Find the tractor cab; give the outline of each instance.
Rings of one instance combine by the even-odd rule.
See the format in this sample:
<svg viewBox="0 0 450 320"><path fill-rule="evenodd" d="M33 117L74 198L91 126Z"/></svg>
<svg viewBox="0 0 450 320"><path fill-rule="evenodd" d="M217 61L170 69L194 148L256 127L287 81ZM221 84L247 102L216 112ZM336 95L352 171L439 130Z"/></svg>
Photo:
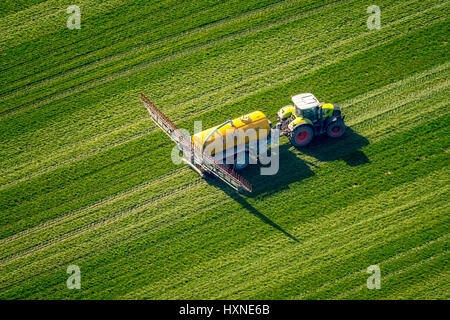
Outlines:
<svg viewBox="0 0 450 320"><path fill-rule="evenodd" d="M312 123L317 122L320 118L320 113L319 102L313 94L309 93L304 93L302 94L296 95L292 97L292 101L295 107L294 112L297 117L301 117L307 119L309 119Z"/></svg>

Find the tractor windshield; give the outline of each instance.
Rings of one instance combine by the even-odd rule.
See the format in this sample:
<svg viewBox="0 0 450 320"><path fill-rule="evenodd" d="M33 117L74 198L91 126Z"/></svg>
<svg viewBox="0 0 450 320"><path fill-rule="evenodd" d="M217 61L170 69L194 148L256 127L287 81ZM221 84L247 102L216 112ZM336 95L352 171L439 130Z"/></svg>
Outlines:
<svg viewBox="0 0 450 320"><path fill-rule="evenodd" d="M315 109L317 108L309 108L307 109L302 109L300 110L302 118L306 118L312 121L315 120Z"/></svg>

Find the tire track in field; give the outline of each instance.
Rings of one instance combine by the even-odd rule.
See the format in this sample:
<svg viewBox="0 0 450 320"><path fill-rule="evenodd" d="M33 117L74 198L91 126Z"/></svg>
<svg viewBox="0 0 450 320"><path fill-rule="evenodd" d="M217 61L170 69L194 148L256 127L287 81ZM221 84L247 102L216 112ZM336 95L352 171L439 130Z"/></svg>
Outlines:
<svg viewBox="0 0 450 320"><path fill-rule="evenodd" d="M133 254L133 256L129 256L125 258L121 258L123 259L122 260L126 259L124 260L130 259L134 256ZM221 204L226 203L230 201L226 201L222 202L223 203Z"/></svg>
<svg viewBox="0 0 450 320"><path fill-rule="evenodd" d="M129 208L120 211L116 214L105 219L101 219L98 221L84 226L57 239L55 238L39 248L34 247L19 254L2 259L0 264L3 268L15 262L20 259L24 259L45 249L61 244L84 234L119 221L139 212L150 208L154 205L175 198L182 196L183 191L187 191L187 188L180 187L174 190L154 197ZM159 214L149 217L149 220L141 221L137 224L124 226L120 229L115 230L116 234L112 235L110 230L105 230L101 233L96 235L95 240L99 241L99 235L102 240L113 237L128 230L135 229L139 226L144 226L149 224L149 221L160 222L158 219L160 219L170 211L166 211ZM159 225L157 228L151 227L150 229L134 234L132 238L127 238L124 240L136 239L144 233L150 231L156 231L165 226ZM191 187L198 186L202 180L200 178L192 182L186 183ZM50 256L44 257L45 260L64 253L60 251L55 252L50 252ZM98 248L87 247L90 250L96 250L88 253L95 254L99 252ZM169 220L175 222L186 216L177 219ZM171 208L171 211L175 211L179 208ZM0 283L3 279L0 275ZM39 264L38 262L34 261L33 263ZM102 241L101 243L107 243Z"/></svg>
<svg viewBox="0 0 450 320"><path fill-rule="evenodd" d="M390 294L386 295L384 291L383 299L390 300L447 300L450 298L449 287L450 271L445 269L440 271L442 272L432 274L425 279L421 278L407 288L400 288L400 291L396 290Z"/></svg>
<svg viewBox="0 0 450 320"><path fill-rule="evenodd" d="M119 199L125 196L131 195L143 189L148 185L158 185L158 182L168 177L176 176L183 171L189 171L184 167L158 178L132 188L131 189L111 196L105 199L103 199L93 204L78 210L72 212L66 215L62 216L31 229L26 230L17 235L14 235L1 241L0 244L8 243L16 239L16 237L21 238L29 234L29 232L37 232L52 226L57 223L65 221L73 216L77 217L85 215L84 211L90 211L91 208L96 208L108 204L110 201ZM414 123L414 119L420 119L424 114L433 112L443 106L445 106L445 102L438 104L433 104L433 108L422 109L417 112L409 112L410 116L401 119L404 123ZM374 134L366 136L374 142L386 137L387 136L377 136L373 139ZM394 110L398 108L396 104L392 104L391 109L383 112L384 113ZM412 99L405 103L409 104L415 99ZM427 92L427 95L431 95L435 92ZM403 130L406 130L410 127L403 127L402 125ZM414 98L420 98L417 94ZM420 100L416 102L418 106ZM372 128L373 130L377 128Z"/></svg>
<svg viewBox="0 0 450 320"><path fill-rule="evenodd" d="M122 126L106 134L112 135L120 131L121 130L127 131L130 130L130 127L144 123L144 121L140 121L136 123L132 123L131 125ZM138 138L143 136L144 134L149 132L149 130L145 130L144 132L140 132L140 135L138 136L134 136L131 138ZM98 141L104 140L103 139L104 137L104 133L102 136L93 138ZM73 149L73 145L71 145L66 148L66 149L70 150ZM56 153L59 155L61 154L61 150ZM266 75L262 74L261 77L263 77ZM78 155L79 156L74 156L77 158L81 157ZM145 118L146 122L149 119ZM128 108L122 108L125 110ZM133 140L135 139L130 139Z"/></svg>
<svg viewBox="0 0 450 320"><path fill-rule="evenodd" d="M133 141L142 137L147 134L155 132L156 127L152 126L152 128L136 134L132 136L105 146L103 146L97 151L92 151L86 154L81 155L67 160L67 161L62 162L62 165L73 163L91 155L113 148L128 142ZM348 58L353 55L373 48L374 47L381 45L392 40L392 38L384 42L379 42L371 47L367 47L361 50L356 51L348 56L343 57L330 63L325 64L319 67L314 68L302 74L303 75L313 72L321 68L334 63L341 60ZM33 174L23 178L20 180L15 180L5 185L0 186L0 190L8 186L10 186L20 182L28 180L30 176L33 177L37 176L43 173L49 172L61 166L61 163L56 165L49 168L51 169L44 169L38 173ZM237 102L251 95L256 94L269 88L292 80L300 75L296 75L278 83L263 88L249 94L242 95L240 98L232 100ZM116 129L103 135L109 135L113 133L117 133L118 130L123 130L135 125L144 121L148 121L148 119L144 120L140 120L136 122L126 125L122 128ZM190 119L204 113L215 107L209 107L204 109L203 108L203 112L190 116L178 118L174 121L178 121L182 119ZM358 37L364 36L366 34L363 34ZM403 22L398 20L397 22Z"/></svg>
<svg viewBox="0 0 450 320"><path fill-rule="evenodd" d="M342 107L347 108L353 105L358 104L368 99L372 99L383 94L385 94L392 90L395 90L404 87L408 86L409 83L415 81L431 76L437 73L446 72L450 67L450 62L445 62L445 63L438 65L432 67L424 71L417 73L412 74L412 75L379 88L369 91L347 100L341 104Z"/></svg>
<svg viewBox="0 0 450 320"><path fill-rule="evenodd" d="M7 98L15 97L19 92L24 90L27 91L32 89L39 88L46 84L55 82L64 79L63 76L69 73L74 74L80 73L83 71L89 71L91 67L93 68L106 63L117 62L121 61L128 56L144 53L154 47L170 46L171 42L177 43L176 42L193 35L197 35L208 32L215 29L239 22L237 21L248 19L273 12L274 11L284 9L295 3L299 3L302 1L296 0L288 0L286 1L278 2L265 7L259 8L233 16L228 18L213 22L207 25L194 28L165 38L159 39L149 44L142 44L116 54L110 55L96 61L84 65L75 69L69 69L69 72L59 73L58 74L41 80L33 84L16 89L6 95L0 96L0 101L1 101ZM76 58L79 59L86 59L90 55L98 54L98 51L105 49L110 49L110 47L105 47ZM125 43L134 39L135 38L128 39L115 43L115 45ZM72 64L72 62L61 65L64 67ZM142 33L136 36L141 37ZM337 1L334 3L343 2L341 1Z"/></svg>
<svg viewBox="0 0 450 320"><path fill-rule="evenodd" d="M127 207L132 207L121 211L117 214L105 218L101 218L96 221L88 223L81 227L70 231L61 235L59 235L35 246L26 249L0 259L0 265L5 265L15 261L18 259L26 257L40 251L42 251L60 242L74 238L88 231L92 231L93 229L97 229L115 222L137 212L155 205L162 201L179 195L183 193L188 189L202 182L201 177L180 187L153 197L149 200L142 202L137 205L133 206L128 205ZM155 216L152 218L156 218L160 216Z"/></svg>
<svg viewBox="0 0 450 320"><path fill-rule="evenodd" d="M2 245L10 244L16 240L20 240L33 234L37 237L39 233L59 225L60 226L75 219L82 219L94 210L111 204L117 201L123 200L139 192L145 191L153 186L158 184L163 179L155 179L160 181L152 180L148 183L141 184L130 189L101 200L95 203L69 213L38 225L38 226L24 230L18 234L15 234L2 240ZM173 195L177 195L194 184L199 183L202 179L194 179L194 182L185 184L182 186L174 189L170 191ZM163 194L151 197L150 202L146 201L145 204L158 202L168 196L167 192ZM182 171L188 172L188 168L181 168L181 170L172 172L166 175L162 178L171 178ZM90 225L95 223L95 221L89 223ZM47 240L52 242L54 238ZM100 217L98 220L105 220ZM111 216L107 218L112 218L115 216ZM34 246L28 249L36 248ZM20 243L18 244L20 245L26 242ZM0 263L4 260L2 259Z"/></svg>
<svg viewBox="0 0 450 320"><path fill-rule="evenodd" d="M392 113L396 111L400 111L404 109L408 109L412 103L428 98L432 99L434 95L441 92L445 93L450 85L450 80L447 80L442 83L431 88L427 88L419 92L421 93L414 92L407 96L400 97L396 100L392 102L394 105L393 107L389 106L385 109L380 108L372 112L363 113L363 115L353 121L349 121L349 126L355 127L356 126L360 126L364 124L369 124L375 120L379 119L379 118L388 113ZM448 102L443 101L444 106Z"/></svg>
<svg viewBox="0 0 450 320"><path fill-rule="evenodd" d="M126 109L125 107L124 109Z"/></svg>
<svg viewBox="0 0 450 320"><path fill-rule="evenodd" d="M332 5L321 7L319 9L308 12L303 15L292 17L293 21L301 19L312 14L317 13L314 11L322 11L322 9L328 9L328 7L333 7L337 5L333 4ZM292 21L288 20L284 20L283 23L278 23L260 28L257 28L263 30L268 29L274 27L292 22ZM245 33L247 33L251 34L256 32L260 32L261 30L252 31L248 30L245 30ZM147 63L146 63L142 66L140 65L136 66L137 69L141 69L146 67ZM128 73L134 70L130 70L134 68L133 66L132 68L123 71L127 73L123 75L129 75ZM405 5L403 3L402 5L398 5L393 7L393 8L402 7ZM222 38L221 40L218 40L218 43L224 42ZM168 61L174 60L170 57L174 57L172 56L167 57L170 58ZM232 35L231 40L235 39L236 37ZM122 77L119 71L119 76L117 79ZM212 46L216 44L212 43L211 43ZM408 6L411 3L407 3ZM81 85L82 88L85 85ZM208 46L210 45L209 43ZM110 77L112 76L107 76ZM100 79L101 80L104 78Z"/></svg>
<svg viewBox="0 0 450 320"><path fill-rule="evenodd" d="M346 281L353 278L366 273L366 268L357 271L349 274L345 276L326 283L314 289L304 292L299 295L292 297L293 300L300 300L323 291L324 290ZM392 256L384 260L377 263L377 265L383 266L384 265L412 254L416 253L433 245L447 239L450 234L446 234L439 237L429 241L407 250L403 251Z"/></svg>
<svg viewBox="0 0 450 320"><path fill-rule="evenodd" d="M59 1L46 1L34 6L7 16L0 18L0 28L2 31L2 38L0 41L0 46L7 49L11 49L25 41L32 41L44 35L52 34L55 30L59 31L66 28L65 22L69 16L65 11L69 5L61 5ZM82 10L82 15L83 19L87 19L97 15L101 12L121 7L124 1L118 0L103 1L91 0L83 0L83 4L79 5ZM40 29L39 33L30 32L36 29ZM89 10L83 10L83 8L89 8Z"/></svg>
<svg viewBox="0 0 450 320"><path fill-rule="evenodd" d="M414 210L414 207L409 208L407 204L404 207L397 211L402 213L393 221L386 221L387 227L382 229L384 235L368 232L373 229L373 224L369 225L365 236L357 238L351 235L349 241L338 247L335 245L330 245L331 249L326 251L320 250L318 255L311 254L307 260L302 260L301 264L295 264L295 261L298 257L298 253L295 249L289 250L290 257L288 259L286 251L282 251L267 258L267 256L263 257L265 263L266 271L263 275L253 278L251 283L244 283L240 286L236 286L232 289L221 293L220 296L216 296L217 299L223 299L239 292L245 291L255 283L263 283L269 274L274 275L268 272L269 267L272 269L276 268L277 262L283 257L284 263L282 268L278 268L276 273L280 275L289 273L299 269L299 266L311 265L321 257L332 256L334 252L345 249L349 252L344 255L339 255L340 259L353 257L360 253L361 250L357 251L351 245L355 245L357 249L366 241L368 242L363 248L369 250L379 246L379 242L371 245L367 245L371 241L380 237L384 240L392 240L387 237L389 230L391 235L394 235L393 239L399 239L403 238L403 233L399 233L398 228L398 224L402 224L403 230L412 231L417 230L416 220L419 221L423 216L419 217L413 213L407 218L403 219L405 216L404 210ZM257 260L236 271L229 274L218 281L228 282L225 280L229 278L229 283L232 283L232 279L244 278L249 269L257 267L261 262ZM406 223L410 228L405 228ZM211 285L207 283L204 287ZM335 259L331 264L336 263ZM416 207L420 202L416 202ZM200 287L196 287L197 292ZM376 223L380 223L378 219ZM241 287L238 289L235 287Z"/></svg>
<svg viewBox="0 0 450 320"><path fill-rule="evenodd" d="M145 294L149 292L157 292L160 299L205 299L206 293L205 291L218 285L222 282L227 281L220 277L211 275L211 277L206 280L202 280L203 285L192 285L192 279L186 280L187 276L178 274L176 280L172 279L174 281L170 283L170 290L165 284L160 281L154 283L147 288L141 288L123 295L115 297L119 299L142 299ZM331 255L335 252L348 246L344 246L338 247L329 246L334 249L329 250L325 253L317 254L310 254L310 259L294 267L298 268L303 265L308 266L308 270L312 270L309 267L313 262L323 256ZM229 283L232 283L232 279L238 278L243 279L249 278L247 272L244 272L244 274L235 276L231 275L227 277ZM252 283L248 284L245 288L240 289L239 292L246 292L248 287L254 287L258 285L253 282L259 283L266 283L263 281L252 279ZM249 263L256 265L260 265L263 263L259 257L254 259L245 261ZM228 293L223 293L223 294L214 296L214 299L232 299ZM341 257L349 258L362 252L359 252L352 251L348 254ZM395 237L386 240L400 239L404 235L393 232ZM195 295L192 291L186 290L185 286L195 289ZM348 245L359 242L356 240L349 240ZM129 278L129 274L124 274L120 277L126 278ZM106 290L94 292L99 295ZM211 266L211 270L215 270L216 265ZM371 247L364 247L364 249L370 250L373 246ZM187 298L185 293L181 294L181 292L189 292ZM121 280L121 279L116 276L115 280ZM230 259L230 266L234 260ZM414 217L409 220L413 220L416 218ZM165 289L158 289L162 287ZM220 267L226 267L226 265ZM185 287L179 287L184 285ZM171 289L176 291L170 291ZM237 292L232 293L236 294Z"/></svg>
<svg viewBox="0 0 450 320"><path fill-rule="evenodd" d="M143 17L147 17L149 12L153 14L158 14L169 7L173 10L177 10L182 4L176 4L177 0L171 0L165 1L163 0L153 1L151 6L146 6L145 11L141 10L137 11L136 10L130 11L129 9L135 6L118 0L101 4L102 10L98 10L98 5L94 6L87 4L82 4L80 7L82 11L83 19L87 19L91 22L97 18L104 18L104 14L108 14L114 11L120 10L125 14L126 20L122 20L115 23L117 19L108 21L107 30L103 24L99 32L86 34L81 33L79 38L78 36L75 41L67 42L53 46L52 58L58 57L76 49L83 48L88 50L71 58L80 60L84 57L90 55L95 56L100 51L110 50L111 46L103 45L105 46L92 50L91 47L93 38L106 37L117 35L117 29L126 25L134 31L137 31L136 26ZM65 11L66 7L62 6L58 6L57 10L54 14L59 15L60 21L58 27L65 26L49 34L43 34L47 36L57 35L66 28L65 21L67 17ZM35 65L35 62L41 62L37 67L42 67L42 57L35 57L31 60L23 61L15 61L16 65L10 65L4 69L0 68L0 72L7 71L16 67L22 66L26 63ZM191 7L187 15L178 18L182 19L193 16L205 11L200 7ZM112 45L119 46L129 41L130 34L126 34L125 39ZM142 38L151 34L151 32L143 33L141 32L132 39ZM167 17L165 23L159 24L159 26L167 27L171 21ZM89 23L87 27L92 29L98 27L98 25ZM45 73L41 68L39 75L44 75ZM89 15L87 18L83 12L86 13L86 7ZM14 83L24 79L19 77ZM15 19L22 22L24 18ZM64 66L69 66L71 63L65 63ZM166 7L157 5L163 3ZM42 38L42 32L37 36ZM53 66L52 71L59 66ZM83 42L90 39L91 42ZM140 24L141 29L143 29L141 22ZM24 44L24 42L17 44L19 45ZM42 11L39 15L43 16ZM124 29L125 32L130 29ZM29 42L31 40L24 40ZM216 7L217 5L211 6Z"/></svg>
<svg viewBox="0 0 450 320"><path fill-rule="evenodd" d="M262 74L261 77L267 76L266 75L266 74ZM134 123L130 125L136 125ZM252 78L251 80L253 80ZM124 109L126 109L125 107ZM114 132L116 132L115 130ZM111 133L113 133L112 131ZM141 121L141 123L142 123L142 122ZM128 127L129 127L129 126L128 125Z"/></svg>
<svg viewBox="0 0 450 320"><path fill-rule="evenodd" d="M85 211L88 211L92 208L96 208L101 205L106 204L118 197L122 198L122 195L129 195L139 191L142 187L138 186L128 191L123 192L111 196L98 202L55 219L37 226L36 228L29 229L17 234L15 234L5 239L0 240L0 244L6 244L16 239L19 239L26 236L30 233L36 233L51 227L60 222L64 222L73 217L83 216ZM431 91L426 91L425 95L412 92L413 99L404 99L408 96L404 96L402 100L397 100L397 103L393 103L389 100L384 104L390 106L389 110L384 110L383 113L389 112L405 104L409 104L414 101L426 96L435 94L435 90ZM141 185L145 186L149 184L153 185L168 176L174 176L180 172L184 167L174 172L150 181L150 182ZM409 123L413 122L412 119L421 117L424 112L409 112L410 116L403 119L404 122ZM445 104L433 104L433 109L421 109L426 113L430 113L444 105ZM374 114L373 117L380 115L378 114ZM354 125L360 123L355 121ZM382 139L379 136L377 140ZM369 135L368 138L372 138Z"/></svg>
<svg viewBox="0 0 450 320"><path fill-rule="evenodd" d="M92 37L96 37L100 36L104 38L112 35L118 37L115 29L125 26L133 28L142 20L142 14L147 15L147 13L140 12L129 15L128 11L128 18L127 22L122 21L122 22L106 29L103 28L100 33L95 34L91 34L91 37L79 37L77 42L71 42L55 48L55 50L61 51L52 55L52 59L63 55L69 51L82 48L89 51L78 54L72 58L70 63L58 64L46 69L46 71L42 71L42 63L37 67L41 68L39 75L38 73L40 79L30 81L27 76L34 76L32 75L24 76L14 80L15 85L9 87L7 91L2 93L10 93L24 88L24 86L31 85L38 83L50 77L54 77L77 68L77 63L82 62L87 59L93 59L99 56L105 58L105 52L107 53L106 57L113 55L115 55L107 52L112 51L112 47L107 45L96 49L91 49L92 43ZM130 35L125 35L125 40L117 41L113 44L119 49L125 45L128 41L132 41L132 44L147 41L149 37L154 36L154 32L151 31L146 33L139 33L130 39ZM223 5L223 3L219 3L211 6L206 9L195 7L191 8L190 14L178 18L186 20L189 17L193 17L198 16L200 12L207 13L213 8ZM152 11L148 5L145 9L150 11L154 14L158 14L168 8L157 7L157 11ZM169 8L174 11L185 5L172 0L175 4ZM166 27L174 20L166 18L165 23L160 24L160 26ZM29 63L30 61L22 61L14 66L20 66ZM82 46L73 47L81 41L82 42ZM175 35L184 32L188 32L189 30L175 33ZM32 62L37 60L41 57L37 57L31 61ZM153 30L155 26L151 25L149 29ZM144 29L141 22L140 29ZM13 89L18 87L17 84L20 84L19 89ZM165 5L167 6L169 2L165 1ZM89 39L87 43L82 41ZM96 27L95 24L89 27ZM128 7L128 3L123 6ZM46 73L48 77L43 77ZM54 33L49 36L54 34L58 35L58 33ZM61 72L62 65L64 67ZM116 11L119 8L115 7ZM100 58L95 59L100 61ZM60 71L56 72L58 68ZM12 66L7 69L13 68Z"/></svg>
<svg viewBox="0 0 450 320"><path fill-rule="evenodd" d="M93 204L65 215L49 221L37 226L37 227L25 230L18 234L15 234L5 239L0 240L0 244L7 244L14 240L22 238L32 233L37 233L53 226L61 222L65 222L73 218L77 218L86 214L86 211L89 211L94 208L105 205L114 200L116 200L135 193L145 188L149 185L153 185L158 184L158 182L164 179L178 175L181 171L187 171L187 168L182 168L158 178L132 188L131 189L111 196L105 199L103 199ZM388 100L385 105L391 106L388 110L384 110L383 114L399 108L398 106L407 105L414 101L418 100L417 105L421 98L435 94L435 91L426 91L426 95L412 93L413 99L401 100L397 100L397 103L392 103ZM445 102L440 104L434 104L432 109L427 108L422 109L418 112L409 112L410 117L402 118L405 123L414 123L413 119L420 118L425 113L431 113L435 110L439 109L441 106L445 106ZM377 141L386 136L381 137L377 136ZM376 114L372 116L377 118L380 114ZM366 137L372 140L372 136L368 136ZM409 127L401 127L405 130ZM353 125L360 123L356 121Z"/></svg>
<svg viewBox="0 0 450 320"><path fill-rule="evenodd" d="M338 6L338 4L332 4L327 6L321 7L317 9L309 11L304 14L300 15L295 15L288 19L283 20L282 22L274 23L270 25L254 28L258 30L251 31L253 29L244 30L242 35L237 36L233 35L229 36L228 39L226 38L211 42L206 45L208 48L220 43L224 42L228 42L242 37L246 35L260 32L269 29L278 27L281 25L292 23L294 21L302 19L308 16L324 10ZM137 70L143 69L148 67L147 64L158 63L161 61L172 61L178 58L173 55L163 57L158 60L148 62L143 65L136 65ZM118 75L117 79L121 78L120 71L107 76L112 81L116 79L116 75ZM69 90L76 90L75 93L81 91L79 90L86 91L82 88L86 85L82 84ZM402 7L412 5L408 2L406 5L404 4L397 5L392 7L391 10L394 10ZM202 51L195 48L203 49L203 45L199 47L189 48L186 55L191 53L192 49L195 51ZM129 72L134 67L126 69L122 72ZM342 5L355 0L345 0ZM104 83L103 78L99 78L98 81ZM385 13L385 19L387 19ZM97 81L96 79L91 81ZM55 99L59 101L59 98ZM386 26L390 24L385 24ZM50 97L49 99L54 99Z"/></svg>
<svg viewBox="0 0 450 320"><path fill-rule="evenodd" d="M450 63L445 63L445 64L434 67L418 74L414 74L409 77L396 82L387 86L385 86L370 95L361 95L350 100L342 102L343 109L347 110L355 104L363 101L376 95L380 95L398 87L406 84L440 72L444 70L446 71L450 65ZM91 152L87 155L80 155L65 161L60 162L55 165L39 170L32 174L20 179L17 179L9 183L0 186L0 191L10 186L12 186L24 181L30 180L33 178L51 171L63 166L80 160L97 153L96 150ZM145 131L144 130L144 135L158 130L146 117L146 120L152 127ZM106 141L106 136L111 133L107 133L96 136L93 140L98 141ZM115 142L124 143L127 141L121 140ZM117 128L117 130L121 130L121 128ZM60 153L65 152L60 150ZM104 147L107 148L109 144ZM115 146L111 146L112 149Z"/></svg>
<svg viewBox="0 0 450 320"><path fill-rule="evenodd" d="M246 249L241 249L243 250L238 250L238 252L229 253L230 256L244 256L243 251L248 250ZM209 261L206 265L205 263L203 269L209 270L214 269L209 267L209 265L212 264L216 265L215 259L214 261ZM372 202L376 203L380 203L381 202L375 200L381 196L377 195L375 195L370 198L376 199ZM424 179L416 179L418 180L414 182L414 186L421 185L418 181L424 181ZM394 188L394 190L401 190L405 189L405 186L401 186ZM318 219L325 222L326 223L330 223L330 219ZM231 261L234 259L228 259L226 256L222 259L225 261ZM312 226L313 230L317 228L317 223L316 223ZM317 231L311 231L310 233L312 234L321 233ZM282 239L275 241L277 242L283 242L284 238ZM429 174L429 176L436 175L436 173L432 172L434 173ZM264 239L265 243L268 239ZM154 285L159 286L158 285L159 282ZM339 210L342 211L346 211L343 209ZM384 192L385 195L388 192ZM272 240L271 243L275 243ZM252 251L254 250L252 249L248 249ZM357 204L353 206L357 206ZM430 178L427 179L430 180ZM364 201L359 201L362 202ZM253 244L256 245L258 244Z"/></svg>
<svg viewBox="0 0 450 320"><path fill-rule="evenodd" d="M392 212L379 210L382 212L353 224L348 225L341 221L343 226L333 227L332 231L320 233L320 236L311 238L297 245L293 246L291 251L297 252L298 246L311 247L317 243L323 243L323 239L329 238L333 239L342 234L359 226L363 226L368 225L372 226L372 222L377 221L383 217L388 217ZM236 256L245 257L245 251L253 251L252 247L249 248L244 248L235 252L231 252L219 259L212 260L207 263L203 264L199 272L203 274L207 274L208 270L212 270L232 264L233 259L230 258ZM171 286L177 286L177 283L185 282L185 277L181 277L177 274L178 281L171 281L174 279L169 279L157 282L148 287L149 290L156 288L160 288L164 282L170 282ZM244 267L240 268L238 272L241 273L250 267L250 265L255 265L260 264L259 258L249 264L248 258ZM270 261L278 260L282 255L284 260L286 252L281 250L277 254L270 255ZM431 199L434 195L432 194L422 195L413 200L417 203L424 199ZM383 192L382 194L378 194L370 198L374 202L386 195L389 192ZM394 207L391 211L401 211L403 207L407 207L411 203L407 203L399 207ZM426 179L420 178L414 182L432 180L429 178L433 176L437 173L431 173ZM272 245L282 245L284 239L280 239L275 242L271 241ZM319 228L326 228L330 220L326 218L325 225L321 223ZM365 199L350 207L360 207L362 202L368 202ZM232 274L228 274L227 278L243 278L241 277L236 277ZM406 187L403 185L393 189L402 189ZM214 286L214 283L209 283L204 286ZM340 212L346 211L346 208L337 211ZM225 281L223 278L215 281ZM336 248L332 246L331 252ZM196 293L198 290L200 287L196 287ZM128 298L131 293L128 296L120 298ZM393 230L396 227L391 225ZM223 263L218 262L217 260L221 260ZM267 254L263 256L267 259ZM216 267L211 268L211 264ZM367 207L366 203L363 207ZM316 229L317 227L317 223L315 223ZM265 243L268 239L264 239ZM294 234L298 232L293 231Z"/></svg>

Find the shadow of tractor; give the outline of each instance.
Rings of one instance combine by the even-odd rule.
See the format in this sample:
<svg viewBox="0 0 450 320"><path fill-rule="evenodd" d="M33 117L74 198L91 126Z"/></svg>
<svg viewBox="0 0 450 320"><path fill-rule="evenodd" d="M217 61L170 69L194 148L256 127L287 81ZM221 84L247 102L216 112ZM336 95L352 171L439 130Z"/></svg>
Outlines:
<svg viewBox="0 0 450 320"><path fill-rule="evenodd" d="M227 186L221 181L218 179L206 179L207 183L212 186L222 191L228 195L232 199L236 202L240 204L246 211L250 213L257 218L262 222L268 225L281 233L288 238L298 243L298 239L283 228L265 215L253 206L247 199L248 197L239 193Z"/></svg>
<svg viewBox="0 0 450 320"><path fill-rule="evenodd" d="M324 135L314 138L312 142L307 147L298 149L298 151L304 154L315 158L320 161L325 162L339 160L345 161L347 165L354 166L362 165L363 164L371 162L361 150L365 146L369 144L369 141L364 137L355 132L352 128L347 127L346 131L342 137L335 139L329 138L328 136Z"/></svg>

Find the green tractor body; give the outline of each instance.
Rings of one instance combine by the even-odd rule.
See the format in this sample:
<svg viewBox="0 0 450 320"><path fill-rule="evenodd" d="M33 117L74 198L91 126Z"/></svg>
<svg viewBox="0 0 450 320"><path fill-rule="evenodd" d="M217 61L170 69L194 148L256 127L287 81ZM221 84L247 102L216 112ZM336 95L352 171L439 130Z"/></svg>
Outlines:
<svg viewBox="0 0 450 320"><path fill-rule="evenodd" d="M320 135L325 133L332 138L338 138L344 134L346 127L339 106L328 103L320 103L312 93L304 93L292 97L293 105L289 105L284 107L278 111L278 120L277 127L280 131L280 135L286 135L289 139L292 145L296 147L304 147L310 143L314 136Z"/></svg>

